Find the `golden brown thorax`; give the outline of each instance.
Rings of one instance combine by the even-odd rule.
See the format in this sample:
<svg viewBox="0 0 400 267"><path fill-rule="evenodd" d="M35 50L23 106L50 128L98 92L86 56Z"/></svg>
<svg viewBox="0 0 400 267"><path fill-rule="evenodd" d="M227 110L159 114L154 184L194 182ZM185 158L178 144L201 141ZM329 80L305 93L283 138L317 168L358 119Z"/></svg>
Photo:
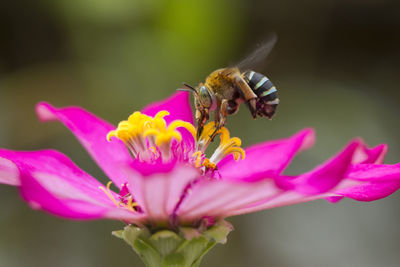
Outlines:
<svg viewBox="0 0 400 267"><path fill-rule="evenodd" d="M241 75L239 69L237 68L231 67L233 68L224 68L218 69L211 73L206 79L205 84L216 94L217 94L223 98L225 98L230 99L235 89L235 84L233 80L235 76L235 74L240 75Z"/></svg>

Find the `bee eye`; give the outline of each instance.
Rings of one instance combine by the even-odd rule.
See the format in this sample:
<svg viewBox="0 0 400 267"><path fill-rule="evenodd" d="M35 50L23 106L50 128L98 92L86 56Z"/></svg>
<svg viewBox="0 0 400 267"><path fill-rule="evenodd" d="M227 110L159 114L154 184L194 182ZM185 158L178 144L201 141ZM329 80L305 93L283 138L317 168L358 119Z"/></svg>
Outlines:
<svg viewBox="0 0 400 267"><path fill-rule="evenodd" d="M212 98L209 91L208 90L205 86L201 86L199 89L198 96L199 94L200 101L204 108L210 108L212 105Z"/></svg>

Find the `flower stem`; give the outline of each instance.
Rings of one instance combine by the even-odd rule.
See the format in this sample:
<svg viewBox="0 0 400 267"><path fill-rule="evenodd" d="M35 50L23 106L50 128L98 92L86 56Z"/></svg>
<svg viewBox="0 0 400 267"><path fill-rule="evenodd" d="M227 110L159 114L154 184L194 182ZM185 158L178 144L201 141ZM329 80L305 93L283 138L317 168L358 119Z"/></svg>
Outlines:
<svg viewBox="0 0 400 267"><path fill-rule="evenodd" d="M200 266L201 260L208 251L218 243L225 243L228 233L232 230L232 226L227 221L219 221L207 230L201 232L199 229L188 227L180 227L178 233L170 230L162 230L152 233L145 227L141 228L131 225L127 226L122 230L112 232L113 235L127 242L139 256L147 267L196 267Z"/></svg>

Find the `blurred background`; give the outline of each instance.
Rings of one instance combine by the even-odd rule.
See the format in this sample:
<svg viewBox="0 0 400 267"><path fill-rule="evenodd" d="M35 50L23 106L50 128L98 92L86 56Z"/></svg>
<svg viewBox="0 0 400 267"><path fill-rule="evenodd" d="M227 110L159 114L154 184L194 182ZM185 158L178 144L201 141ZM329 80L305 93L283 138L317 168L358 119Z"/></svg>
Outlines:
<svg viewBox="0 0 400 267"><path fill-rule="evenodd" d="M79 105L115 124L148 103L169 96L184 81L194 85L201 81L214 69L240 61L272 32L277 33L278 41L264 68L259 70L268 76L277 86L281 102L274 120L253 120L245 107L228 121L232 135L241 137L245 146L269 139L286 137L305 127L315 127L318 140L315 148L298 156L288 170L287 174L296 174L310 169L335 153L355 136L362 136L372 147L382 142L390 145L386 163L400 162L399 114L400 34L400 4L394 0L317 0L295 1L223 0L187 1L183 0L36 0L0 1L0 147L24 150L55 148L70 156L77 164L104 182L108 180L68 131L58 123L40 124L34 113L35 102L46 100L57 106ZM229 242L212 250L203 261L203 266L364 266L400 266L400 201L398 193L370 204L346 200L334 205L322 200L228 219L237 229L229 235ZM14 267L29 266L97 266L143 266L138 258L125 243L111 236L110 231L124 227L122 223L110 221L76 222L59 219L30 209L19 197L15 188L0 185L0 266Z"/></svg>

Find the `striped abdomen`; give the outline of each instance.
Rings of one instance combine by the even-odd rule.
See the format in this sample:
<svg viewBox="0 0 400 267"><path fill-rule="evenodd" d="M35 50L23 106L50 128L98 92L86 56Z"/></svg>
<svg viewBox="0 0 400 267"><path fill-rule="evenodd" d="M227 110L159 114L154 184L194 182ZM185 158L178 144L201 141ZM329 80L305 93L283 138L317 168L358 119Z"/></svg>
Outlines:
<svg viewBox="0 0 400 267"><path fill-rule="evenodd" d="M263 74L252 71L246 71L243 75L244 80L248 83L249 86L254 92L258 97L257 104L257 114L261 116L266 116L270 118L274 115L276 108L279 103L279 99L277 95L277 91L275 87L271 81L265 76Z"/></svg>

